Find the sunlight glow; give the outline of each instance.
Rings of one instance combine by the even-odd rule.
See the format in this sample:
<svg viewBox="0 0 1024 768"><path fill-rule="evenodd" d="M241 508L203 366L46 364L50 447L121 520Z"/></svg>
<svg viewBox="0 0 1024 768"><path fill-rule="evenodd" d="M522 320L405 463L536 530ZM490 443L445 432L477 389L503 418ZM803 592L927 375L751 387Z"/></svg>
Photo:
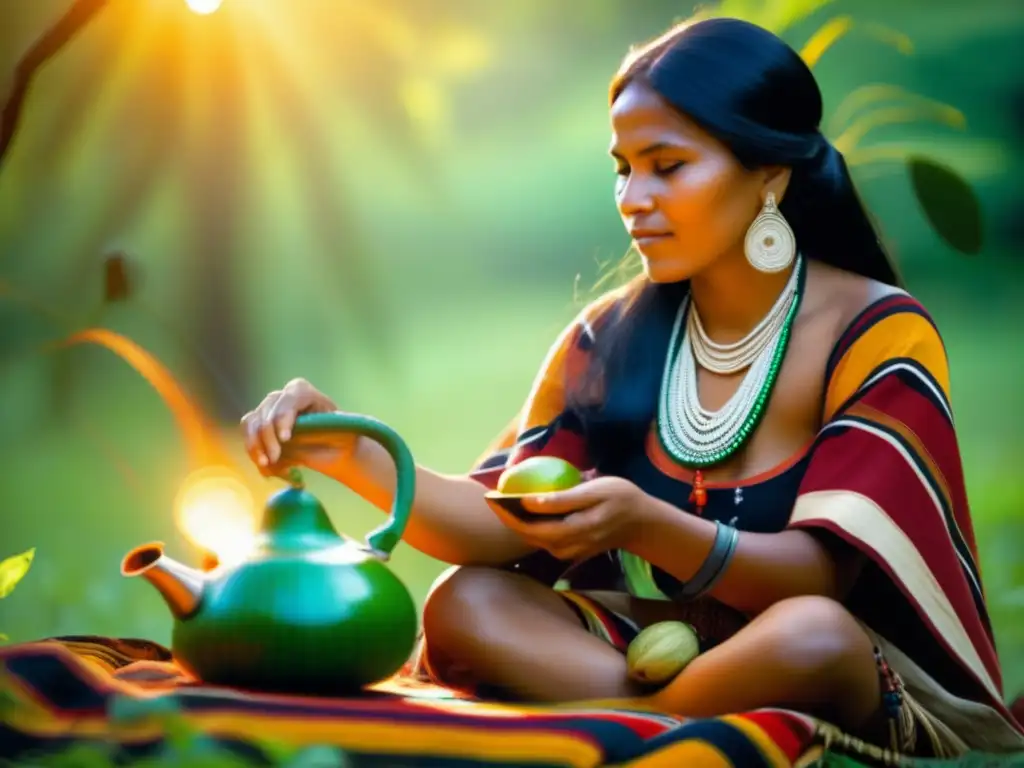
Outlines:
<svg viewBox="0 0 1024 768"><path fill-rule="evenodd" d="M196 471L186 479L175 502L176 523L185 536L197 546L215 554L221 565L238 564L254 549L257 518L253 497L246 485L228 468L214 467Z"/></svg>
<svg viewBox="0 0 1024 768"><path fill-rule="evenodd" d="M204 15L212 13L220 7L222 0L185 0L188 7L194 12L198 14Z"/></svg>
<svg viewBox="0 0 1024 768"><path fill-rule="evenodd" d="M189 453L190 464L194 467L204 467L231 463L226 450L198 402L194 401L163 363L151 353L127 336L105 328L96 327L76 332L63 341L63 345L94 344L107 348L130 366L152 386L173 415Z"/></svg>

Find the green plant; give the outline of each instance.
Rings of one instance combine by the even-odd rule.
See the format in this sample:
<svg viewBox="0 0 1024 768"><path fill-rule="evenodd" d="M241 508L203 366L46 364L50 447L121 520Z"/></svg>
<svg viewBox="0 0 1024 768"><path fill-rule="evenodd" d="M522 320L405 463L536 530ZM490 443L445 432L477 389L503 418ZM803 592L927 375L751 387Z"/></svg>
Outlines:
<svg viewBox="0 0 1024 768"><path fill-rule="evenodd" d="M844 155L850 168L860 172L869 167L902 165L910 175L913 190L924 217L936 232L951 248L965 255L976 255L983 245L981 211L974 192L965 180L945 164L927 155L925 146L911 141L864 146L870 131L886 125L914 123L927 119L957 130L966 129L966 119L961 111L952 106L888 83L870 83L854 89L838 104L827 121L824 131ZM781 35L835 0L722 0L715 8L703 15L734 16L756 23ZM827 51L849 33L857 31L894 48L903 55L912 55L914 48L912 40L900 31L875 23L857 21L846 13L825 20L798 50L809 67L813 68Z"/></svg>
<svg viewBox="0 0 1024 768"><path fill-rule="evenodd" d="M823 132L843 154L852 172L861 179L901 164L908 173L915 197L927 222L951 248L965 255L977 255L983 246L983 231L980 205L972 188L953 168L927 155L927 145L911 141L864 145L869 133L882 126L931 120L959 130L966 129L966 118L959 109L892 84L870 83L854 89L844 97L826 121ZM835 0L721 0L697 13L691 18L733 17L755 23L781 36ZM913 54L913 43L907 35L878 23L859 23L848 14L828 18L797 50L812 70L825 53L841 39L856 30L907 55ZM603 290L632 278L640 269L639 254L631 249L621 261L604 264L594 290Z"/></svg>
<svg viewBox="0 0 1024 768"><path fill-rule="evenodd" d="M266 20L243 3L210 17L196 17L184 3L119 3L108 0L70 0L64 13L26 49L11 74L0 70L0 174L6 174L18 131L40 132L55 150L47 163L65 173L86 139L113 135L124 123L134 123L133 153L89 200L92 213L63 228L66 235L54 250L73 258L48 285L52 306L69 307L74 328L98 326L102 314L78 306L65 292L77 292L111 233L128 229L179 172L187 191L176 201L191 223L177 234L186 270L202 272L189 297L196 308L173 334L183 337L199 364L192 373L212 413L235 422L255 392L245 392L245 383L252 380L249 334L236 284L238 271L249 272L252 246L241 236L254 203L238 186L254 164L247 152L263 153L254 125L272 124L274 153L285 150L284 161L302 176L301 201L294 215L308 216L301 229L307 239L290 247L308 253L319 284L337 289L322 322L333 322L340 305L359 317L361 334L380 363L391 363L393 315L373 267L378 258L373 234L358 214L357 196L333 161L338 145L333 121L320 117L334 107L324 103L324 95L344 93L342 109L365 118L402 158L412 180L437 194L435 144L447 129L451 86L486 68L492 56L490 41L458 19L458 12L424 14L422 19L382 4L312 5L303 10L278 2L288 33L263 28ZM61 120L44 124L22 119L40 74L73 41L103 62L75 88L66 90ZM48 207L26 197L25 214L0 251L16 253L44 224L40 213ZM54 359L51 376L55 403L66 407L77 379L66 354ZM318 78L314 84L286 45L313 48L304 29L329 30L311 72ZM153 315L128 284L117 283L107 297L127 305L127 313ZM272 116L260 112L259 98L251 98L250 77L273 104ZM279 210L280 183L257 188ZM372 78L349 61L372 61ZM14 358L5 348L0 363ZM48 319L32 312L31 322Z"/></svg>
<svg viewBox="0 0 1024 768"><path fill-rule="evenodd" d="M35 547L18 554L11 556L0 563L0 599L7 597L24 577L30 569L35 553ZM0 633L0 642L8 639L6 635Z"/></svg>

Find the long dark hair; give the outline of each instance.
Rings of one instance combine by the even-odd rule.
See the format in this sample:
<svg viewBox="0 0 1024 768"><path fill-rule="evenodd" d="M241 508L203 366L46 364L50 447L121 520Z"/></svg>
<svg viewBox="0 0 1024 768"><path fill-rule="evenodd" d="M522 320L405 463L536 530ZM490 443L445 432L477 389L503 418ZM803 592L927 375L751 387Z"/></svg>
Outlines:
<svg viewBox="0 0 1024 768"><path fill-rule="evenodd" d="M649 43L630 51L611 83L609 99L612 104L630 83L641 82L727 147L744 167L785 166L793 170L781 207L803 256L895 286L901 282L855 189L843 156L820 132L823 98L812 72L796 52L775 34L750 23L725 17L679 24ZM640 277L633 281L593 339L592 362L583 388L573 399L575 412L582 422L599 467L611 472L639 446L656 414L656 404L673 316L688 286L684 283L658 285ZM599 399L584 398L581 392L601 392Z"/></svg>

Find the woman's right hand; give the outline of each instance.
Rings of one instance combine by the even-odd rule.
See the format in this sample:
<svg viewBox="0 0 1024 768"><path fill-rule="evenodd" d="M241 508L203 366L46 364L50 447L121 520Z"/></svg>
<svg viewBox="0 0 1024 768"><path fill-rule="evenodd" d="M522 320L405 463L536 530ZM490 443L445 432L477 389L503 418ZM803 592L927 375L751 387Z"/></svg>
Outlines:
<svg viewBox="0 0 1024 768"><path fill-rule="evenodd" d="M297 417L303 414L332 412L337 410L335 403L306 380L298 378L290 381L282 389L270 392L258 406L241 419L247 453L264 474L276 473L288 466L299 464L318 468L336 462L352 451L358 438L356 434L334 434L327 443L323 436L293 437L292 432Z"/></svg>

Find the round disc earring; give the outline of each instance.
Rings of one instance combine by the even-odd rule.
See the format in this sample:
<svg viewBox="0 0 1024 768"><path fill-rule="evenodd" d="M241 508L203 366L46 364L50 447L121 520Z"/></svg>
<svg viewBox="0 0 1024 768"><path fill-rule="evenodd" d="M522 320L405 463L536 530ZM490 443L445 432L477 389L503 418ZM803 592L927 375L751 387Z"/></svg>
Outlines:
<svg viewBox="0 0 1024 768"><path fill-rule="evenodd" d="M760 272L771 273L783 271L792 263L796 253L796 244L794 234L788 223L777 208L774 194L769 192L761 211L751 224L746 235L744 246L745 254L750 264Z"/></svg>

